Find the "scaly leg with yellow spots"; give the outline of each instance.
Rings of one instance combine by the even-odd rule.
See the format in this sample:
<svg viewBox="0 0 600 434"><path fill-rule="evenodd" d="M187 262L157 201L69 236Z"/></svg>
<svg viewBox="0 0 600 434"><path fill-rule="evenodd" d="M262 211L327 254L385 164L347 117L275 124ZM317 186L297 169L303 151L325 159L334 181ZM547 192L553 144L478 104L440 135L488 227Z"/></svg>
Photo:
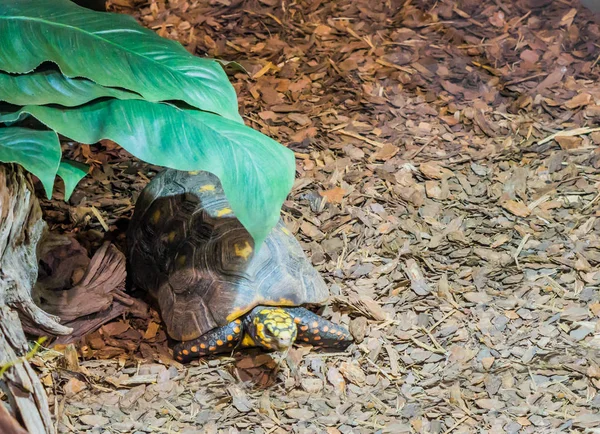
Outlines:
<svg viewBox="0 0 600 434"><path fill-rule="evenodd" d="M242 336L242 321L238 319L223 327L216 328L203 335L196 339L179 343L174 348L174 358L183 363L209 355L224 352L231 351L240 343Z"/></svg>
<svg viewBox="0 0 600 434"><path fill-rule="evenodd" d="M335 349L341 351L347 348L354 340L348 330L344 327L331 322L312 312L307 309L298 307L300 308L286 308L292 317L297 326L298 331L297 340L298 343L307 343L318 347Z"/></svg>
<svg viewBox="0 0 600 434"><path fill-rule="evenodd" d="M349 346L353 340L350 334L346 329L323 318L304 308L258 306L241 318L236 320L225 326L214 329L196 339L180 343L174 347L174 357L181 362L185 362L205 356L233 350L236 346L247 347L260 347L272 350L285 351L295 343L306 343L319 347L343 350Z"/></svg>

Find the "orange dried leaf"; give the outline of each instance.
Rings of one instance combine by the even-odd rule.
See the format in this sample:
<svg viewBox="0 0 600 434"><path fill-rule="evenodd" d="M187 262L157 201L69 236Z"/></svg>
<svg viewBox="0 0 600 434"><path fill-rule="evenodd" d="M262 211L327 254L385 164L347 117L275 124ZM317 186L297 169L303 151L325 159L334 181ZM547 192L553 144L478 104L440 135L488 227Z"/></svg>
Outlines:
<svg viewBox="0 0 600 434"><path fill-rule="evenodd" d="M398 150L399 150L397 146L387 143L383 147L379 149L372 155L371 160L377 160L386 161L390 159L397 154Z"/></svg>
<svg viewBox="0 0 600 434"><path fill-rule="evenodd" d="M336 187L332 189L325 191L321 191L320 194L321 196L326 198L329 203L336 203L338 204L342 202L343 198L347 192L347 191L340 187Z"/></svg>
<svg viewBox="0 0 600 434"><path fill-rule="evenodd" d="M582 141L581 137L571 136L559 136L554 139L558 142L558 143L562 149L566 150L575 149L580 147L582 143Z"/></svg>
<svg viewBox="0 0 600 434"><path fill-rule="evenodd" d="M580 93L565 103L565 107L569 109L573 109L587 105L592 101L592 98L590 94L586 93Z"/></svg>
<svg viewBox="0 0 600 434"><path fill-rule="evenodd" d="M144 339L152 339L155 337L157 333L159 328L159 324L153 321L151 322L150 322L147 329L144 334Z"/></svg>
<svg viewBox="0 0 600 434"><path fill-rule="evenodd" d="M447 178L453 176L453 172L441 166L438 162L432 161L428 162L420 163L419 169L425 177L432 179L440 179Z"/></svg>
<svg viewBox="0 0 600 434"><path fill-rule="evenodd" d="M513 200L509 200L502 203L501 202L501 206L512 214L521 217L526 217L530 215L531 211L523 202Z"/></svg>

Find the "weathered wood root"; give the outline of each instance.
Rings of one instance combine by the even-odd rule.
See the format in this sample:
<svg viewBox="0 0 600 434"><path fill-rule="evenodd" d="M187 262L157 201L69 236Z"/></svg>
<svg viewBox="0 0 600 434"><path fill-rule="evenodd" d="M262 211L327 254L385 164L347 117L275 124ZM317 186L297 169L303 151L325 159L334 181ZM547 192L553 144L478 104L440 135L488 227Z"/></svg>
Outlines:
<svg viewBox="0 0 600 434"><path fill-rule="evenodd" d="M28 434L20 425L11 415L2 403L0 403L0 433L7 434Z"/></svg>
<svg viewBox="0 0 600 434"><path fill-rule="evenodd" d="M71 329L60 324L58 318L45 312L33 303L31 292L37 278L38 268L36 247L46 228L39 204L33 192L32 186L20 166L14 165L0 165L0 366L11 365L0 379L0 385L7 396L15 418L20 420L30 434L45 434L54 432L46 396L38 377L24 357L27 353L28 345L18 314L44 332L56 335L63 335L71 333Z"/></svg>
<svg viewBox="0 0 600 434"><path fill-rule="evenodd" d="M124 293L126 274L126 263L124 255L113 245L107 242L98 249L91 260L87 259L87 254L75 239L66 235L53 235L48 242L44 240L42 244L43 254L40 262L46 265L47 276L40 278L34 290L34 300L43 310L61 318L62 322L74 330L72 334L58 338L54 344L63 344L77 341L87 334L92 332L110 320L130 310L138 311L144 305ZM24 329L29 333L36 335L42 334L34 326L27 324ZM88 261L89 265L81 278L80 274L82 269ZM75 280L75 286L70 287Z"/></svg>

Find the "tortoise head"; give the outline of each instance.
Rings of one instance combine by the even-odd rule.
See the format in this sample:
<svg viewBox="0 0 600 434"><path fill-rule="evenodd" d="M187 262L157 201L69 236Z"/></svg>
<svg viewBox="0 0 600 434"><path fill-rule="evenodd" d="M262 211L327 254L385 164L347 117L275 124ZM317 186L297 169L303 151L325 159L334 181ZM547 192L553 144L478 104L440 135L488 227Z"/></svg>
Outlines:
<svg viewBox="0 0 600 434"><path fill-rule="evenodd" d="M255 308L251 315L251 324L249 332L252 338L256 344L268 349L284 351L291 347L297 336L297 328L293 318L287 310L277 307L268 307L260 306Z"/></svg>

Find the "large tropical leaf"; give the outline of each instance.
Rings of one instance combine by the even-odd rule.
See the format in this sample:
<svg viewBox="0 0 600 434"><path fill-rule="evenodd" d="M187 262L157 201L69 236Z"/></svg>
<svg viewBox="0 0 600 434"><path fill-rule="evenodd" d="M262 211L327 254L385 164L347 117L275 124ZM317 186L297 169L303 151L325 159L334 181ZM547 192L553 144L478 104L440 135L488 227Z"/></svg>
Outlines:
<svg viewBox="0 0 600 434"><path fill-rule="evenodd" d="M158 104L140 100L112 100L98 100L76 108L62 109L49 106L26 106L16 113L0 116L0 122L11 122L28 113L59 133L79 142L91 144L105 138L113 140L137 157L149 163L181 170L205 170L213 173L220 179L235 215L252 235L257 245L261 243L278 220L282 204L292 187L295 171L294 153L273 140L248 127L213 114L194 110L183 110L167 104Z"/></svg>
<svg viewBox="0 0 600 434"><path fill-rule="evenodd" d="M62 160L58 169L57 174L63 180L65 188L64 196L64 200L68 201L75 188L82 178L86 176L89 170L87 165L75 161L67 160Z"/></svg>
<svg viewBox="0 0 600 434"><path fill-rule="evenodd" d="M52 195L53 185L57 171L59 167L61 156L61 149L58 137L56 133L52 131L41 131L24 128L14 127L0 128L0 162L9 163L15 163L19 164L39 178L49 199Z"/></svg>
<svg viewBox="0 0 600 434"><path fill-rule="evenodd" d="M0 69L12 73L29 73L46 60L57 64L67 77L86 77L104 86L124 88L136 92L151 101L180 100L200 109L216 113L238 122L242 122L237 110L237 100L235 92L222 68L216 61L191 55L177 42L160 37L152 31L141 26L131 16L90 11L67 0L0 0Z"/></svg>
<svg viewBox="0 0 600 434"><path fill-rule="evenodd" d="M0 101L5 101L9 103L22 106L30 104L34 105L57 104L70 107L80 105L101 97L112 97L120 99L141 99L141 96L133 92L115 88L105 87L85 78L69 78L65 76L58 70L46 70L27 74L9 74L0 70Z"/></svg>

